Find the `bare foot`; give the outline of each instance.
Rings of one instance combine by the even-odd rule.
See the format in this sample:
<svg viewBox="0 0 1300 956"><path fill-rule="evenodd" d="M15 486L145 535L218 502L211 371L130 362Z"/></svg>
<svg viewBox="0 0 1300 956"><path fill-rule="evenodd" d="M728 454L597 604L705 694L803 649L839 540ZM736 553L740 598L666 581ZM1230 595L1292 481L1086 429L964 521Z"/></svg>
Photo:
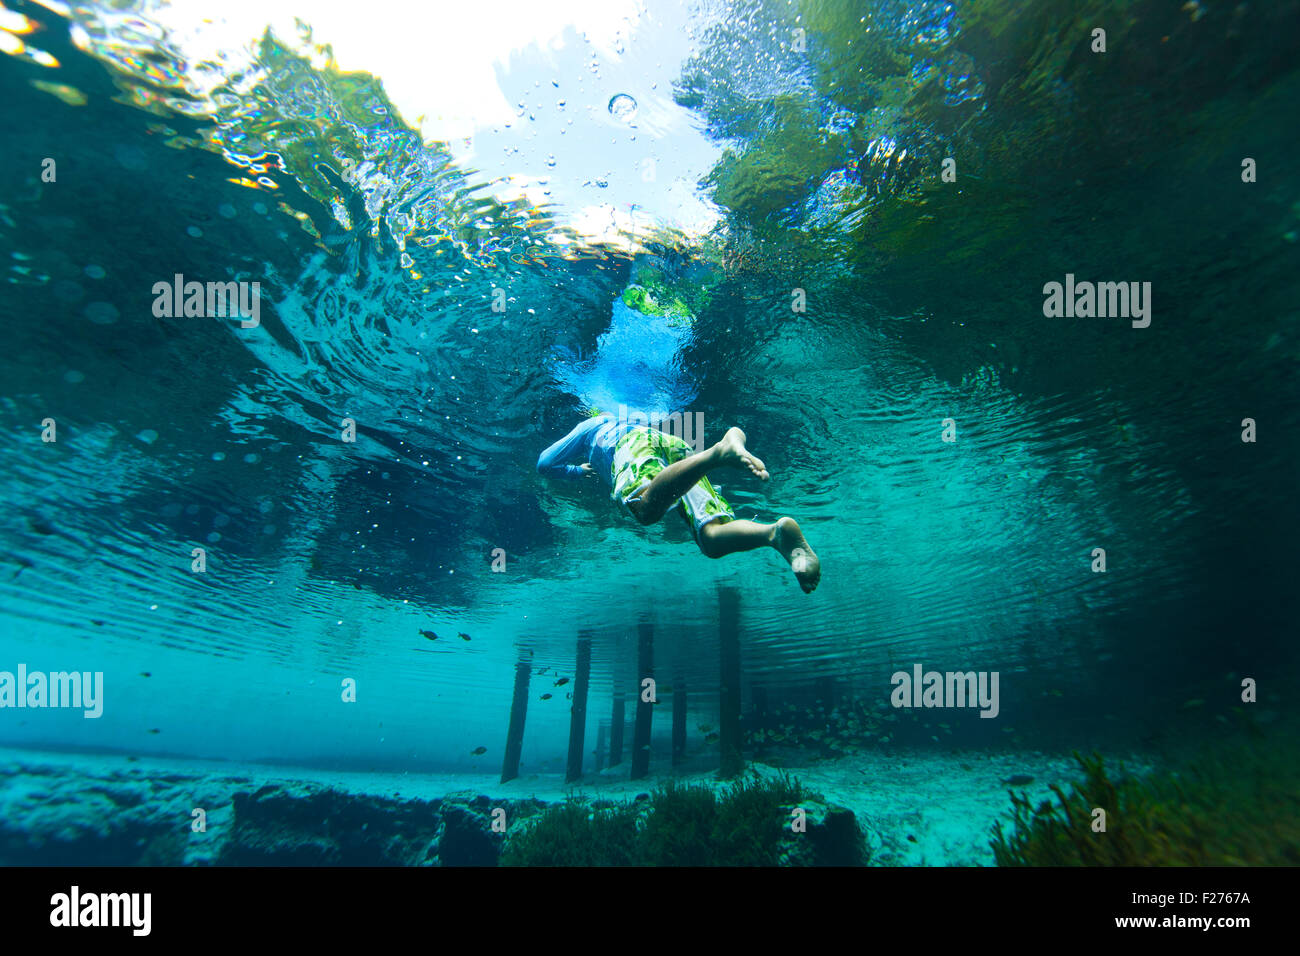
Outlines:
<svg viewBox="0 0 1300 956"><path fill-rule="evenodd" d="M788 562L804 593L811 593L818 586L820 579L820 561L808 543L796 521L789 517L781 517L773 526L772 544Z"/></svg>
<svg viewBox="0 0 1300 956"><path fill-rule="evenodd" d="M746 468L757 477L766 481L770 476L762 461L747 450L745 446L746 434L738 427L731 427L717 444L716 448L724 464Z"/></svg>

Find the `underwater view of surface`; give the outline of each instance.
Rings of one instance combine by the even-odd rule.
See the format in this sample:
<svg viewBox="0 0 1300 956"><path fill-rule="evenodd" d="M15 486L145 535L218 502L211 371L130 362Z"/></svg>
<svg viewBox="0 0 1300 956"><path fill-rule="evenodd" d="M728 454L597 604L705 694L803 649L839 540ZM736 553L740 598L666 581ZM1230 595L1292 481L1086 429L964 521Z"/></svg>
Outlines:
<svg viewBox="0 0 1300 956"><path fill-rule="evenodd" d="M0 360L0 864L739 865L1300 864L1294 546L1300 535L1300 136L1300 3L1295 0L595 0L534 4L5 0L0 10L0 252L6 344Z"/></svg>

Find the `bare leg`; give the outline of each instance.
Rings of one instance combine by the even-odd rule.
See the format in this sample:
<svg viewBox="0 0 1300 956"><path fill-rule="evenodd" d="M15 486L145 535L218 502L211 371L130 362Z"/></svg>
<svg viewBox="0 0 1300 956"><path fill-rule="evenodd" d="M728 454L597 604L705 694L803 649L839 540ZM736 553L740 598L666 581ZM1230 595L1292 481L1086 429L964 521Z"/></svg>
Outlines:
<svg viewBox="0 0 1300 956"><path fill-rule="evenodd" d="M629 509L641 524L652 524L660 519L675 502L712 469L723 466L746 468L757 477L765 481L769 476L764 464L745 448L745 432L732 426L718 443L702 452L698 452L665 467L645 488L637 498L628 502Z"/></svg>
<svg viewBox="0 0 1300 956"><path fill-rule="evenodd" d="M784 516L770 526L743 519L726 522L713 521L700 528L699 544L702 552L713 559L733 553L769 546L778 551L790 566L805 593L810 593L818 586L820 578L820 563L796 521Z"/></svg>

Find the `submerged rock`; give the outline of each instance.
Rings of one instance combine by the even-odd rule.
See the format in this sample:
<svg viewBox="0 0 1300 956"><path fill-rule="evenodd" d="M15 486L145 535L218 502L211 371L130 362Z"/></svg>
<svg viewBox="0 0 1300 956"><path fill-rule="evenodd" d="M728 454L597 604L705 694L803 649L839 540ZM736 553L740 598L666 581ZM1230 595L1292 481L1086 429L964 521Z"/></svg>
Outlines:
<svg viewBox="0 0 1300 956"><path fill-rule="evenodd" d="M493 811L502 809L508 822L537 811L540 801L495 799L479 794L459 794L433 799L405 799L349 791L319 783L287 780L268 782L247 776L194 773L159 773L134 764L85 770L21 762L0 764L0 866L124 866L229 865L284 866L496 866L504 836L492 830Z"/></svg>
<svg viewBox="0 0 1300 956"><path fill-rule="evenodd" d="M854 812L846 807L814 801L805 801L799 805L804 812L805 832L796 832L787 825L784 839L785 847L781 855L781 865L794 866L862 866L868 861L868 846Z"/></svg>

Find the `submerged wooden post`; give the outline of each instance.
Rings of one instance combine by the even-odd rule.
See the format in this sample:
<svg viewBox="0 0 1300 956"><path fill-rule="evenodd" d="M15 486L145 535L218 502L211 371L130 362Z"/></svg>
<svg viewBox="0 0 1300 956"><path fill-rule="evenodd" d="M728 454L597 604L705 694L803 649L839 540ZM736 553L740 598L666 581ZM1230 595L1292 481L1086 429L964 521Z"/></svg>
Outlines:
<svg viewBox="0 0 1300 956"><path fill-rule="evenodd" d="M616 689L613 700L613 707L610 725L609 760L609 766L613 767L621 763L625 724L625 699Z"/></svg>
<svg viewBox="0 0 1300 956"><path fill-rule="evenodd" d="M591 658L591 638L585 636L578 639L576 667L571 713L568 756L566 768L566 782L570 783L580 779L582 775L583 753L586 720L588 688Z"/></svg>
<svg viewBox="0 0 1300 956"><path fill-rule="evenodd" d="M605 721L598 722L596 747L594 752L595 760L594 770L597 772L601 771L605 766L604 762L608 725Z"/></svg>
<svg viewBox="0 0 1300 956"><path fill-rule="evenodd" d="M687 697L683 677L680 673L674 682L672 698L673 702L672 713L672 737L671 764L675 767L681 764L685 758L687 731Z"/></svg>
<svg viewBox="0 0 1300 956"><path fill-rule="evenodd" d="M719 588L720 681L719 695L720 709L719 731L720 743L720 774L725 777L737 776L743 769L740 727L741 699L741 675L738 609L739 595L734 588Z"/></svg>
<svg viewBox="0 0 1300 956"><path fill-rule="evenodd" d="M531 665L525 661L519 661L516 665L515 683L507 735L501 779L502 784L516 778L518 774L527 709L531 669Z"/></svg>
<svg viewBox="0 0 1300 956"><path fill-rule="evenodd" d="M638 644L637 699L633 743L631 779L639 779L648 775L650 755L650 745L652 718L654 703L646 699L647 691L642 682L647 678L653 678L653 626L649 621L645 620L638 623Z"/></svg>

